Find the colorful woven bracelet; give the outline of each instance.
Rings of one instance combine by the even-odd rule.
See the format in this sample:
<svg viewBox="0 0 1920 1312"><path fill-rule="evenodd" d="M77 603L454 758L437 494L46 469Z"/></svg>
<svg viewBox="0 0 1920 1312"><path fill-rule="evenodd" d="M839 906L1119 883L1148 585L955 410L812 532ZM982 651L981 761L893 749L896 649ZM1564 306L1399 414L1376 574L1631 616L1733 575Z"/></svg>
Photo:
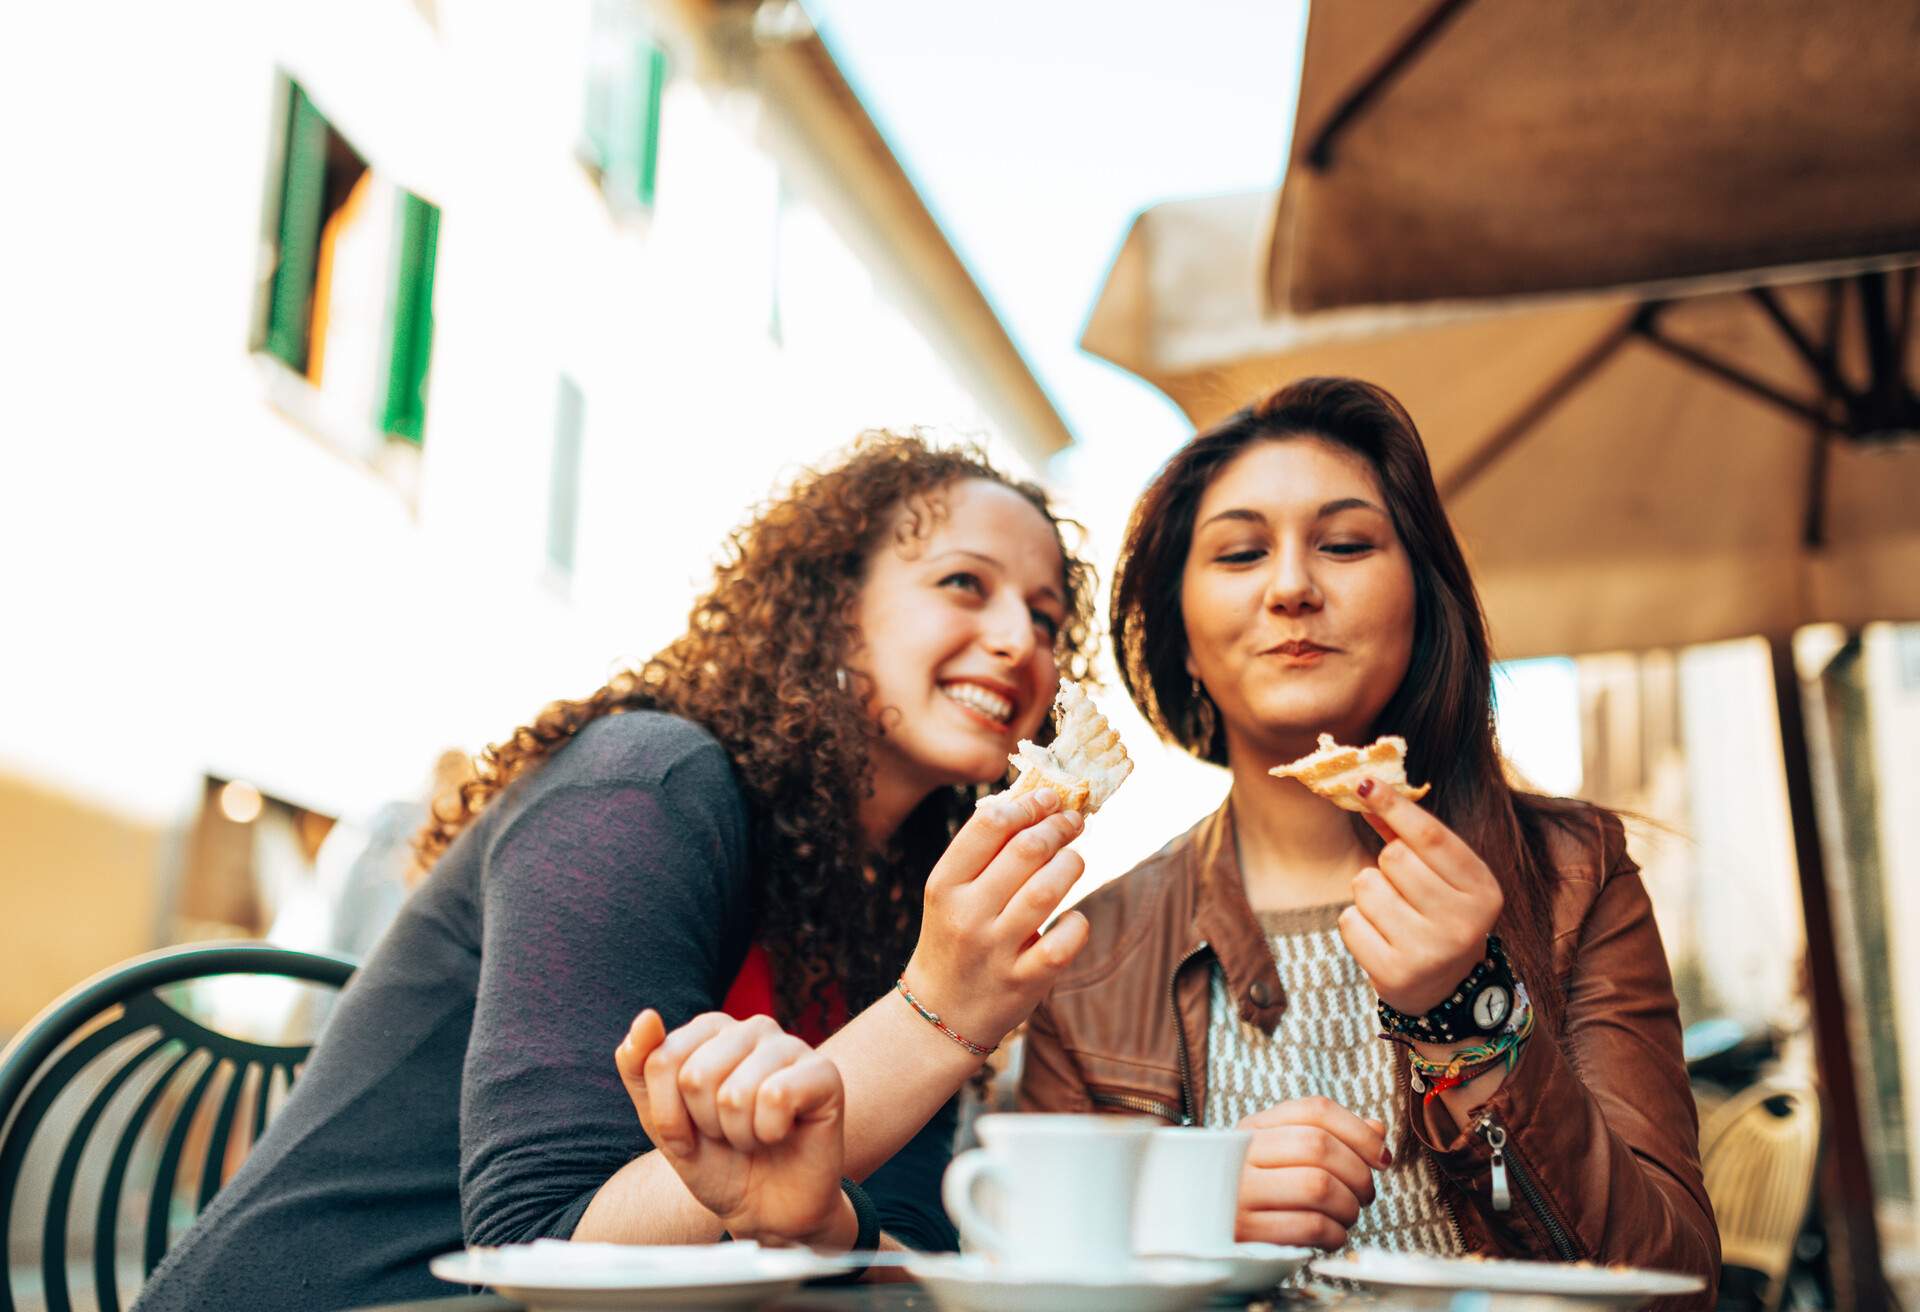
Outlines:
<svg viewBox="0 0 1920 1312"><path fill-rule="evenodd" d="M1424 1094L1423 1102L1430 1102L1441 1093L1467 1083L1497 1066L1503 1065L1511 1072L1522 1047L1531 1034L1535 1023L1535 1016L1523 984L1516 987L1517 1006L1507 1029L1482 1043L1458 1050L1441 1062L1425 1058L1408 1043L1410 1081L1414 1090ZM1383 1034L1391 1041L1408 1042L1401 1035Z"/></svg>
<svg viewBox="0 0 1920 1312"><path fill-rule="evenodd" d="M896 983L896 989L917 1014L941 1033L977 1057L984 1058L991 1055L997 1048L979 1045L960 1034L949 1026L936 1014L919 1001L908 988L902 976Z"/></svg>

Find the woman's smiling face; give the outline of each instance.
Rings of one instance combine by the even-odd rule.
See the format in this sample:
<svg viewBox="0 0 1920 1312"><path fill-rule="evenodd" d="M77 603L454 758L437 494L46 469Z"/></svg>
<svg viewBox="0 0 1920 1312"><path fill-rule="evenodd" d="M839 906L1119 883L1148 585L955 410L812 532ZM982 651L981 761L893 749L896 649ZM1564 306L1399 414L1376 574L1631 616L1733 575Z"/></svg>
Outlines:
<svg viewBox="0 0 1920 1312"><path fill-rule="evenodd" d="M969 479L928 494L941 513L926 520L924 533L913 535L911 509L898 507L892 527L869 558L855 618L861 644L846 665L864 678L867 707L886 731L872 752L876 772L895 772L927 790L946 785L990 782L1005 775L1008 755L1020 739L1034 737L1051 708L1058 680L1054 642L1066 618L1064 561L1056 530L1040 510L1015 490L987 480Z"/></svg>
<svg viewBox="0 0 1920 1312"><path fill-rule="evenodd" d="M1373 468L1364 457L1320 437L1300 436L1256 442L1224 466L1201 496L1182 578L1182 616L1189 645L1188 671L1204 685L1225 726L1230 752L1251 750L1263 758L1286 759L1310 749L1316 734L1326 732L1345 742L1361 741L1401 684L1410 662L1416 600L1412 570Z"/></svg>

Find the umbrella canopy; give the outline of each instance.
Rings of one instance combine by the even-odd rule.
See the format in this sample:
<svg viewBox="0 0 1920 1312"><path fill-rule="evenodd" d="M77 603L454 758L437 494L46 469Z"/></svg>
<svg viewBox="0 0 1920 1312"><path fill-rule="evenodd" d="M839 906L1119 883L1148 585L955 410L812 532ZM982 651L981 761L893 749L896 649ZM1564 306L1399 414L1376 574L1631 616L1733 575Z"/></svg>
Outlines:
<svg viewBox="0 0 1920 1312"><path fill-rule="evenodd" d="M1483 304L1371 308L1305 316L1265 312L1259 277L1274 199L1266 194L1167 203L1136 220L1091 317L1081 344L1157 385L1202 426L1285 381L1317 373L1362 376L1397 394L1419 423L1452 518L1470 554L1502 658L1676 645L1758 634L1784 634L1809 622L1920 619L1920 442L1897 421L1850 420L1846 396L1865 417L1880 329L1888 329L1906 378L1920 371L1920 341L1911 330L1915 271L1866 263Z"/></svg>
<svg viewBox="0 0 1920 1312"><path fill-rule="evenodd" d="M1528 0L1346 0L1313 6L1306 39L1294 148L1266 275L1270 303L1295 310L1600 287L1920 249L1920 7L1907 0L1688 0L1611 0L1606 4L1541 4Z"/></svg>

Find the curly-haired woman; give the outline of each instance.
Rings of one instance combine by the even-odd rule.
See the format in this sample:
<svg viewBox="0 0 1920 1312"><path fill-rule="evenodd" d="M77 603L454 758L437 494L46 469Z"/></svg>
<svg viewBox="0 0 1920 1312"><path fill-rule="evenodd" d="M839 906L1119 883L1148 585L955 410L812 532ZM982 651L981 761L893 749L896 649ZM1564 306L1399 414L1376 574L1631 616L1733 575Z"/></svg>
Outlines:
<svg viewBox="0 0 1920 1312"><path fill-rule="evenodd" d="M976 454L875 433L830 469L806 476L738 531L682 636L584 700L558 703L485 753L456 810L440 814L420 839L433 871L346 993L283 1113L148 1284L139 1307L340 1308L444 1292L425 1264L441 1251L550 1237L649 1243L763 1237L845 1248L884 1242L951 1248L954 1237L935 1199L953 1135L952 1098L1084 942L1085 923L1071 913L1036 935L1082 868L1067 846L1081 825L1049 790L975 809L1018 739L1044 734L1058 677L1084 677L1091 637L1089 579L1041 490L1001 475Z"/></svg>
<svg viewBox="0 0 1920 1312"><path fill-rule="evenodd" d="M1495 741L1488 632L1411 416L1382 389L1351 379L1304 379L1237 413L1175 453L1135 505L1113 588L1112 632L1126 686L1161 735L1232 774L1226 805L1080 907L1091 923L1089 946L1031 1019L1021 1094L1028 1109L1153 1111L1175 1122L1254 1130L1238 1202L1241 1239L1336 1248L1350 1241L1405 1250L1636 1264L1717 1276L1718 1241L1702 1178L1674 995L1651 907L1614 815L1583 803L1532 795L1511 785ZM1310 753L1322 732L1354 745L1388 733L1406 739L1408 774L1432 787L1425 807L1369 777L1356 816L1270 769Z"/></svg>

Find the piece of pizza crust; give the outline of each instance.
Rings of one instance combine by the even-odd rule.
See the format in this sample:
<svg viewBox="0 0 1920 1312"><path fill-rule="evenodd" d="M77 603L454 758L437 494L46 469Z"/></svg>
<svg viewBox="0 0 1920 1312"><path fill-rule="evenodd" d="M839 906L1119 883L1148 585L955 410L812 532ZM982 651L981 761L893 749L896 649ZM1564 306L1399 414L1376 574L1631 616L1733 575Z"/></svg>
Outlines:
<svg viewBox="0 0 1920 1312"><path fill-rule="evenodd" d="M1319 734L1317 751L1268 771L1272 776L1297 779L1315 793L1348 811L1361 812L1366 809L1356 789L1366 777L1393 788L1400 795L1416 802L1427 795L1431 785L1409 786L1405 772L1406 742L1398 736L1383 736L1367 747L1359 748L1339 745L1330 734Z"/></svg>
<svg viewBox="0 0 1920 1312"><path fill-rule="evenodd" d="M1109 799L1134 768L1118 735L1089 699L1076 685L1062 680L1055 704L1059 723L1054 741L1047 748L1023 739L1009 759L1019 774L1004 796L1016 796L1044 785L1054 788L1061 798L1062 810L1074 810L1088 817Z"/></svg>

